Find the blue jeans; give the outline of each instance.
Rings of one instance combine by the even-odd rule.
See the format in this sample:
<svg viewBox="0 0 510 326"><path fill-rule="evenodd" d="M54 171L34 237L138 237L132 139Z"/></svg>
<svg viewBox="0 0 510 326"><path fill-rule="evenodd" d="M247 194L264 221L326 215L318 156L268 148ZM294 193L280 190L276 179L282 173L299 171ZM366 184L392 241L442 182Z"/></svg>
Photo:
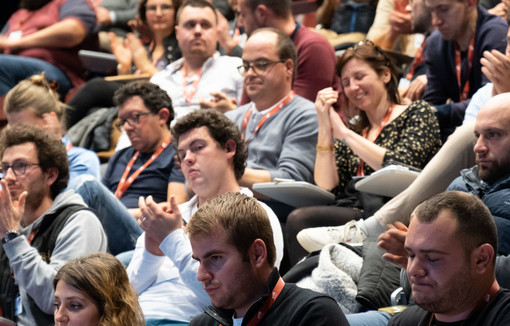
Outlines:
<svg viewBox="0 0 510 326"><path fill-rule="evenodd" d="M95 178L89 175L80 175L69 181L68 189L72 189L83 198L84 202L90 207L96 210L99 219L104 227L108 240L108 245L110 252L114 255L134 249L138 238L141 234L142 230L133 216L127 209L111 192L111 191Z"/></svg>
<svg viewBox="0 0 510 326"><path fill-rule="evenodd" d="M389 313L377 311L378 310L370 310L368 311L359 313L351 314L347 314L346 317L348 321L351 326L386 326L388 323L391 316Z"/></svg>
<svg viewBox="0 0 510 326"><path fill-rule="evenodd" d="M73 85L70 80L64 72L55 66L45 61L38 59L27 57L12 55L8 55L0 54L0 96L4 95L19 82L35 74L38 74L44 72L48 81L56 81L58 84L58 91L62 97L65 95Z"/></svg>

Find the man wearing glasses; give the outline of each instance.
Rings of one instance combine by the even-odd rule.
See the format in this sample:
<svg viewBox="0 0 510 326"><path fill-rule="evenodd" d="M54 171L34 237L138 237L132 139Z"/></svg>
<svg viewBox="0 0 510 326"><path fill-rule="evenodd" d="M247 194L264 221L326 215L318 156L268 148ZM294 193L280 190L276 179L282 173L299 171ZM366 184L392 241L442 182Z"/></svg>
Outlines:
<svg viewBox="0 0 510 326"><path fill-rule="evenodd" d="M296 69L297 55L294 45L290 38L280 30L265 27L254 32L246 42L243 53L243 65L238 68L244 77L244 84L245 90L251 102L225 114L237 124L248 150L247 168L240 182L242 186L250 187L256 182L269 182L277 178L282 178L313 182L313 174L318 127L317 117L313 103L295 94L292 90L292 84Z"/></svg>
<svg viewBox="0 0 510 326"><path fill-rule="evenodd" d="M100 251L106 251L107 245L106 236L98 219L94 213L87 209L82 199L71 191L65 191L69 177L66 149L59 137L35 126L21 125L13 125L3 130L0 140L1 172L3 178L0 182L0 236L2 243L0 250L0 315L16 322L20 325L53 325L53 280L59 268L69 260Z"/></svg>
<svg viewBox="0 0 510 326"><path fill-rule="evenodd" d="M96 180L87 176L81 176L72 180L69 187L81 195L86 203L97 211L107 232L110 244L109 249L114 255L134 248L137 239L142 232L134 218L139 214L138 205L138 197L151 195L156 203L165 202L173 194L177 203L181 203L187 200L184 183L184 177L174 159L175 151L171 145L171 139L169 125L173 118L172 102L167 93L155 85L146 81L139 81L125 85L115 92L114 101L119 108L118 116L120 121L115 127L124 129L131 142L130 146L119 151L109 160L108 167L103 177L102 182L106 189Z"/></svg>

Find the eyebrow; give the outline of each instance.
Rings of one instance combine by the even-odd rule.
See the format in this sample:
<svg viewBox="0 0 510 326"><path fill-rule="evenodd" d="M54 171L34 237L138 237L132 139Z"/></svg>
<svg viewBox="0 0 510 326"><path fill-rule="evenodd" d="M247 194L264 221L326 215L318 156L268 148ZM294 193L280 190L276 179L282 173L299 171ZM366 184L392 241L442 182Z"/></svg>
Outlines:
<svg viewBox="0 0 510 326"><path fill-rule="evenodd" d="M416 251L411 249L410 247L406 246L404 246L407 251L418 252L424 254L434 253L436 254L449 255L450 253L443 251L435 249L421 249Z"/></svg>
<svg viewBox="0 0 510 326"><path fill-rule="evenodd" d="M220 250L216 250L216 249L205 253L203 257L205 259L206 259L214 255L220 254L224 254L224 252ZM192 258L198 261L199 261L199 258L198 258L193 255L192 254Z"/></svg>

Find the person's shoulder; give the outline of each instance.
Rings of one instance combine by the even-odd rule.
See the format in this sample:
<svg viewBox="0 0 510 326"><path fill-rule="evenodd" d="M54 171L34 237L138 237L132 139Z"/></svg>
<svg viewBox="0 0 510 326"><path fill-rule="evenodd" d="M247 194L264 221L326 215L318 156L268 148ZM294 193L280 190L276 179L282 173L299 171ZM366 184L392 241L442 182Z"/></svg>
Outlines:
<svg viewBox="0 0 510 326"><path fill-rule="evenodd" d="M225 116L231 120L237 123L240 120L238 119L242 119L251 106L251 102L240 106L233 110L229 111L225 113Z"/></svg>
<svg viewBox="0 0 510 326"><path fill-rule="evenodd" d="M298 31L295 36L294 40L297 41L294 43L304 43L302 44L312 43L315 45L326 45L331 48L333 48L332 47L328 40L322 35L309 29L308 27L301 25Z"/></svg>
<svg viewBox="0 0 510 326"><path fill-rule="evenodd" d="M393 316L388 322L388 326L414 326L421 325L423 321L427 319L428 312L416 305L412 305L405 310Z"/></svg>
<svg viewBox="0 0 510 326"><path fill-rule="evenodd" d="M316 117L316 111L315 106L313 102L305 98L298 95L296 95L288 105L293 110L288 110L288 114L297 116L306 115L315 115Z"/></svg>
<svg viewBox="0 0 510 326"><path fill-rule="evenodd" d="M240 57L236 57L227 55L217 55L214 60L216 64L220 64L229 67L233 67L231 68L237 69L238 66L242 64L242 60Z"/></svg>

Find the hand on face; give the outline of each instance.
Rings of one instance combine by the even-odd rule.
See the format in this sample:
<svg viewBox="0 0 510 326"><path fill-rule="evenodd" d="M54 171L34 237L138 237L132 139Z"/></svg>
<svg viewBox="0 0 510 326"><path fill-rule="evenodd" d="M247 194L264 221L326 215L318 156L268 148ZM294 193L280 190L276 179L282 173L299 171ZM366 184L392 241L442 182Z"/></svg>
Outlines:
<svg viewBox="0 0 510 326"><path fill-rule="evenodd" d="M407 265L407 252L405 249L404 245L407 234L407 228L402 222L397 222L393 225L388 225L388 230L379 236L378 241L379 239L378 246L387 251L387 253L383 254L383 259L388 261L399 265L406 269Z"/></svg>
<svg viewBox="0 0 510 326"><path fill-rule="evenodd" d="M510 91L510 57L496 50L489 51L485 51L483 57L480 61L482 65L482 72L493 84L494 90L492 95L508 92Z"/></svg>
<svg viewBox="0 0 510 326"><path fill-rule="evenodd" d="M155 241L150 244L158 247L161 242L172 232L182 227L182 217L174 196L170 196L170 205L158 204L154 202L154 201L151 195L146 198L140 197L139 202L139 207L141 211L141 215L138 221L139 225L146 233L146 238L149 237Z"/></svg>
<svg viewBox="0 0 510 326"><path fill-rule="evenodd" d="M4 238L6 231L18 230L20 226L21 220L24 212L25 202L27 196L27 192L23 191L18 198L12 198L9 190L7 186L7 182L5 180L1 180L0 183L1 186L0 191L0 238Z"/></svg>
<svg viewBox="0 0 510 326"><path fill-rule="evenodd" d="M411 14L409 13L403 13L395 10L390 12L388 19L392 30L393 31L399 34L412 34L413 32L411 21Z"/></svg>

